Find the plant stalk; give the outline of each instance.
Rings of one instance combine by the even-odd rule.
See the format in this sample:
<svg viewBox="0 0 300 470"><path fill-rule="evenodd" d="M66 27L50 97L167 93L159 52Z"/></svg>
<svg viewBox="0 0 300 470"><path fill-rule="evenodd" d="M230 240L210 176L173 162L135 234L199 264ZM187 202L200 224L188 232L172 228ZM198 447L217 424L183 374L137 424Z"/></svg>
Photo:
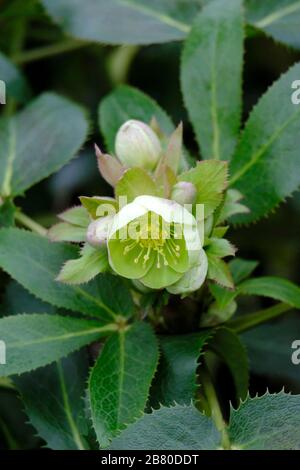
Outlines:
<svg viewBox="0 0 300 470"><path fill-rule="evenodd" d="M34 232L40 235L45 236L47 235L47 229L46 229L42 226L23 213L18 211L15 214L15 218L20 224Z"/></svg>
<svg viewBox="0 0 300 470"><path fill-rule="evenodd" d="M260 310L254 313L248 314L236 319L230 321L226 323L226 327L233 329L237 333L241 333L256 326L260 324L268 321L277 317L293 308L290 304L280 303L267 309Z"/></svg>
<svg viewBox="0 0 300 470"><path fill-rule="evenodd" d="M87 41L72 39L67 39L65 41L41 47L15 54L12 58L17 65L22 64L42 59L60 54L74 50L91 44L91 42Z"/></svg>
<svg viewBox="0 0 300 470"><path fill-rule="evenodd" d="M224 450L230 450L231 447L227 429L227 426L223 416L217 396L209 371L205 363L201 371L202 383L205 395L211 411L211 416L217 428L220 432L222 436L222 441L221 443Z"/></svg>

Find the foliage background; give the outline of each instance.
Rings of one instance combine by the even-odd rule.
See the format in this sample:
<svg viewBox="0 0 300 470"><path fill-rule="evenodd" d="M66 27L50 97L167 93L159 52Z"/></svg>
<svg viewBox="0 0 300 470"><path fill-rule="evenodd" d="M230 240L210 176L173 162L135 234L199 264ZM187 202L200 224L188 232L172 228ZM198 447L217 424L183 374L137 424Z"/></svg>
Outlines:
<svg viewBox="0 0 300 470"><path fill-rule="evenodd" d="M149 45L141 47L122 47L94 44L54 56L20 64L30 84L31 98L45 91L51 90L72 99L91 111L91 128L89 138L78 157L56 174L35 186L26 193L26 198L19 197L16 202L25 212L40 222L49 226L55 221L55 214L77 203L80 195L111 194L108 185L100 178L92 149L95 142L104 147L97 123L97 107L102 98L120 82L126 82L144 91L158 101L177 122L183 119L185 144L196 152L194 136L181 101L179 77L181 42L173 42L161 45ZM238 256L259 261L257 275L280 276L300 284L300 193L296 193L293 198L288 200L273 214L256 224L245 227L239 227L231 231L231 240L239 249ZM246 48L243 91L244 105L244 120L258 99L279 75L295 62L300 60L300 53L261 34L255 35L250 33L245 44ZM14 50L24 27L23 48L27 50L41 47L50 42L64 39L61 29L52 22L35 1L1 0L0 5L0 50L7 55L14 55ZM266 367L251 372L250 392L264 392L267 386L272 392L281 390L284 385L286 390L300 393L300 375L292 371L286 371L286 349L290 332L287 320L278 320L266 328L266 335L278 338L276 350L269 365L269 373L266 374ZM34 435L34 431L26 422L21 403L13 390L2 388L0 392L0 448L36 448L42 445L41 440ZM240 307L245 312L267 307L269 300L246 297ZM4 293L9 282L8 277L0 271L0 296L5 303ZM263 351L255 359L258 364L266 358ZM11 14L1 16L9 4ZM122 62L125 58L130 59L127 68ZM229 391L232 384L226 383Z"/></svg>

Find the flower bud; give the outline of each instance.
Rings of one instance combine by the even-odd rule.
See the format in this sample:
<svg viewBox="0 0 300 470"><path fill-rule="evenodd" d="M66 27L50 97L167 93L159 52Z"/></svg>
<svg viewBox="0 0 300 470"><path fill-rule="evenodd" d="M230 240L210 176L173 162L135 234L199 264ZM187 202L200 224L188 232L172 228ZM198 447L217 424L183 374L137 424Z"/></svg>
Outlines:
<svg viewBox="0 0 300 470"><path fill-rule="evenodd" d="M182 181L175 184L172 190L171 197L171 199L177 202L182 205L187 204L191 204L195 202L197 193L196 187L191 183Z"/></svg>
<svg viewBox="0 0 300 470"><path fill-rule="evenodd" d="M110 230L113 219L113 216L106 216L101 218L90 223L88 227L86 238L88 242L91 246L96 247L102 246L106 243L109 230Z"/></svg>
<svg viewBox="0 0 300 470"><path fill-rule="evenodd" d="M117 134L115 147L117 156L123 165L130 167L138 166L150 171L155 168L161 155L162 150L160 142L157 136L151 128L146 124L140 121L134 120L129 120L121 126Z"/></svg>

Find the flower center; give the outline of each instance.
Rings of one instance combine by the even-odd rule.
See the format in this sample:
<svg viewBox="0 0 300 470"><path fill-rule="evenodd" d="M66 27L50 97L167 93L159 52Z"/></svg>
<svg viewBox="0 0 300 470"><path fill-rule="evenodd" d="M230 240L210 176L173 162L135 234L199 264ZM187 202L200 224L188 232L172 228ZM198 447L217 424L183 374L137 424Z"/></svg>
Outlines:
<svg viewBox="0 0 300 470"><path fill-rule="evenodd" d="M179 235L179 227L176 227L174 223L169 224L162 219L162 217L150 212L144 216L141 217L132 222L128 228L128 238L120 241L127 244L125 245L123 252L125 256L130 252L135 249L138 253L134 260L134 263L142 262L144 267L155 255L156 261L156 266L159 270L162 266L168 266L170 256L172 259L172 263L177 264L176 258L180 257L181 248L179 243L176 243L176 239Z"/></svg>

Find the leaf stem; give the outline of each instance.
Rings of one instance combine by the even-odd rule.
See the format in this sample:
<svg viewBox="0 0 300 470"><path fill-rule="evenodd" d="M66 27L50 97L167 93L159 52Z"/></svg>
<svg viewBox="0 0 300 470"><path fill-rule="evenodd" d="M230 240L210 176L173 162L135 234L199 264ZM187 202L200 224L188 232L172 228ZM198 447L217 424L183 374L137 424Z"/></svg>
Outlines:
<svg viewBox="0 0 300 470"><path fill-rule="evenodd" d="M274 306L258 311L254 313L248 314L234 320L227 322L226 326L232 329L237 333L241 333L258 325L265 322L277 317L293 308L291 305L284 303L279 303Z"/></svg>
<svg viewBox="0 0 300 470"><path fill-rule="evenodd" d="M221 432L222 438L222 446L224 450L230 450L231 446L227 430L227 426L223 416L217 396L208 368L205 364L201 370L201 375L202 383L205 395L211 411L211 416L217 428Z"/></svg>
<svg viewBox="0 0 300 470"><path fill-rule="evenodd" d="M13 61L17 64L22 64L42 59L56 55L74 50L92 44L88 41L79 40L75 39L67 39L67 40L60 42L26 51L16 54L12 57Z"/></svg>
<svg viewBox="0 0 300 470"><path fill-rule="evenodd" d="M40 235L45 236L47 235L47 229L46 229L42 226L23 213L18 211L15 214L15 218L20 224L34 232Z"/></svg>

